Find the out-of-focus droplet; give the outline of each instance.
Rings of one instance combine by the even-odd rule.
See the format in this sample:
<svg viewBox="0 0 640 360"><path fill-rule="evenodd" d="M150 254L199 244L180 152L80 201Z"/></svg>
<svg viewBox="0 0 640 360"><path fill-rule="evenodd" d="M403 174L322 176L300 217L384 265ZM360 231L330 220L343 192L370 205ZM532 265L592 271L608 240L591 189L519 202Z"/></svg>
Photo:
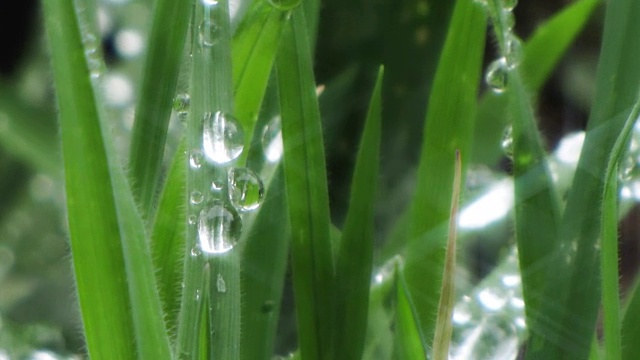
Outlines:
<svg viewBox="0 0 640 360"><path fill-rule="evenodd" d="M496 93L500 93L504 92L507 86L508 76L508 71L506 59L502 57L492 62L488 67L485 77L485 80L488 86Z"/></svg>

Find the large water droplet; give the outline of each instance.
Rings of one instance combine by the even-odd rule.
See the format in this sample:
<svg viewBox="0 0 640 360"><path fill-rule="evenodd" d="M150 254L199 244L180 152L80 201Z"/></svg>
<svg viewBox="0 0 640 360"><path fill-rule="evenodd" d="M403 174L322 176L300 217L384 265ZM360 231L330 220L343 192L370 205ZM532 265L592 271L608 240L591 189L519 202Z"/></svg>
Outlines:
<svg viewBox="0 0 640 360"><path fill-rule="evenodd" d="M199 215L198 228L198 236L201 250L208 254L219 254L224 253L230 250L237 244L242 228L242 222L238 213L234 208L226 204L218 203L214 203L212 206L201 211Z"/></svg>
<svg viewBox="0 0 640 360"><path fill-rule="evenodd" d="M506 46L507 46L506 60L509 68L512 69L518 66L522 60L523 56L522 42L516 35L510 34L507 38Z"/></svg>
<svg viewBox="0 0 640 360"><path fill-rule="evenodd" d="M501 146L505 155L510 159L513 159L513 130L512 125L508 125L505 129L503 135L501 143Z"/></svg>
<svg viewBox="0 0 640 360"><path fill-rule="evenodd" d="M212 21L207 19L202 21L198 28L199 39L202 46L206 47L210 47L214 45L218 39L219 27L216 23Z"/></svg>
<svg viewBox="0 0 640 360"><path fill-rule="evenodd" d="M283 153L283 147L281 127L281 121L279 116L277 116L268 123L265 127L263 131L261 140L262 146L263 151L266 159L270 162L277 162L281 157Z"/></svg>
<svg viewBox="0 0 640 360"><path fill-rule="evenodd" d="M263 183L259 176L252 170L245 168L233 168L228 171L229 199L233 206L240 211L249 211L254 210L260 206L264 196L264 188Z"/></svg>
<svg viewBox="0 0 640 360"><path fill-rule="evenodd" d="M517 6L518 2L518 0L502 0L502 8L506 11L511 11Z"/></svg>
<svg viewBox="0 0 640 360"><path fill-rule="evenodd" d="M221 293L225 293L226 291L226 284L224 279L221 274L218 274L216 284L217 291Z"/></svg>
<svg viewBox="0 0 640 360"><path fill-rule="evenodd" d="M178 94L174 99L173 106L173 110L179 115L185 115L188 113L190 104L190 98L189 94L185 93L181 93L183 94Z"/></svg>
<svg viewBox="0 0 640 360"><path fill-rule="evenodd" d="M203 161L203 155L202 151L198 149L195 149L191 151L189 160L190 166L191 168L196 169L197 169L201 168Z"/></svg>
<svg viewBox="0 0 640 360"><path fill-rule="evenodd" d="M491 63L488 67L486 75L485 80L487 84L493 91L497 93L501 93L505 91L507 84L508 75L507 70L507 63L505 58L501 57Z"/></svg>
<svg viewBox="0 0 640 360"><path fill-rule="evenodd" d="M218 164L225 164L237 158L243 150L244 146L244 133L241 125L233 116L220 112L214 113L205 113L204 117L203 138L203 147L208 160Z"/></svg>

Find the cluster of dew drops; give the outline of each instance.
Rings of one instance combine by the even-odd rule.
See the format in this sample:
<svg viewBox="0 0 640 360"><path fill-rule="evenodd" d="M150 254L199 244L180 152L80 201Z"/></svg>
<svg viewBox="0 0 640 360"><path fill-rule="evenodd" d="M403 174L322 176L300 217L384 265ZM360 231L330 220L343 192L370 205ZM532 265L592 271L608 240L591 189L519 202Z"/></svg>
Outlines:
<svg viewBox="0 0 640 360"><path fill-rule="evenodd" d="M219 112L206 112L203 116L202 147L190 149L188 154L190 171L203 171L213 168L213 175L206 191L192 190L189 196L189 206L188 225L197 227L198 248L192 250L191 255L198 256L202 253L208 255L223 254L232 249L238 242L242 229L242 215L257 210L262 203L265 192L263 181L255 171L245 167L236 167L231 165L244 151L244 131L239 121L230 114ZM280 121L277 116L262 130L262 143L265 159L270 162L277 162L282 154L282 140L280 128ZM190 99L188 94L178 94L174 101L174 109L179 117L187 117ZM223 170L224 176L218 176L219 170Z"/></svg>

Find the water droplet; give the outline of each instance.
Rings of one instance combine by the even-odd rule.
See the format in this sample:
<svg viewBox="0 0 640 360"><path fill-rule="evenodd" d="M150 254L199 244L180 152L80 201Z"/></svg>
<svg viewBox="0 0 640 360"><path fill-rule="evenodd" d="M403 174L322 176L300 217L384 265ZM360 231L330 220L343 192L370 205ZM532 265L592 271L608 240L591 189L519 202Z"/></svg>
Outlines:
<svg viewBox="0 0 640 360"><path fill-rule="evenodd" d="M198 235L200 247L202 251L208 254L219 254L224 253L230 250L236 245L242 229L242 222L238 213L234 208L226 204L218 203L214 203L211 207L202 210L199 215L198 228Z"/></svg>
<svg viewBox="0 0 640 360"><path fill-rule="evenodd" d="M223 181L219 179L214 179L211 183L211 191L216 192L220 191L223 189L224 185L223 186Z"/></svg>
<svg viewBox="0 0 640 360"><path fill-rule="evenodd" d="M261 178L253 171L246 168L231 168L228 173L229 195L229 199L233 206L240 211L249 211L254 210L260 206L264 196L264 188Z"/></svg>
<svg viewBox="0 0 640 360"><path fill-rule="evenodd" d="M508 125L505 129L502 139L501 144L504 153L509 159L513 159L513 130L512 125Z"/></svg>
<svg viewBox="0 0 640 360"><path fill-rule="evenodd" d="M486 310L491 311L497 311L502 309L505 305L507 301L507 298L498 293L497 289L489 288L482 289L477 295L477 298L479 302Z"/></svg>
<svg viewBox="0 0 640 360"><path fill-rule="evenodd" d="M283 153L283 147L281 127L281 121L279 116L272 119L265 127L263 131L261 140L262 146L263 151L266 159L270 162L277 162L281 157Z"/></svg>
<svg viewBox="0 0 640 360"><path fill-rule="evenodd" d="M507 11L511 11L517 6L518 2L518 0L502 0L502 6L503 10Z"/></svg>
<svg viewBox="0 0 640 360"><path fill-rule="evenodd" d="M174 99L173 106L173 110L179 115L185 115L188 113L190 104L190 98L189 94L185 93L181 93L183 94L178 94Z"/></svg>
<svg viewBox="0 0 640 360"><path fill-rule="evenodd" d="M218 0L201 0L201 1L204 6L214 6L218 4Z"/></svg>
<svg viewBox="0 0 640 360"><path fill-rule="evenodd" d="M227 292L226 291L226 284L221 274L218 274L216 283L217 291L221 293Z"/></svg>
<svg viewBox="0 0 640 360"><path fill-rule="evenodd" d="M507 84L508 75L507 72L507 64L505 58L501 57L491 63L488 67L486 75L485 80L488 86L496 93L501 93L505 91Z"/></svg>
<svg viewBox="0 0 640 360"><path fill-rule="evenodd" d="M118 32L115 37L115 42L114 40L116 51L122 56L128 58L133 58L141 54L144 48L145 41L141 33L135 30L129 29L127 30L123 30Z"/></svg>
<svg viewBox="0 0 640 360"><path fill-rule="evenodd" d="M216 42L218 38L219 27L216 23L212 21L207 19L202 21L198 28L199 38L201 45L205 47L209 47L213 46Z"/></svg>
<svg viewBox="0 0 640 360"><path fill-rule="evenodd" d="M503 12L504 22L503 22L506 31L510 31L514 28L515 24L515 17L511 11L505 11Z"/></svg>
<svg viewBox="0 0 640 360"><path fill-rule="evenodd" d="M507 43L506 41L507 49L506 57L507 63L509 68L512 69L516 67L521 63L523 56L522 42L516 35L510 34L507 38Z"/></svg>
<svg viewBox="0 0 640 360"><path fill-rule="evenodd" d="M619 166L618 177L621 182L629 182L633 177L634 172L636 165L636 163L632 156L627 156L623 162Z"/></svg>
<svg viewBox="0 0 640 360"><path fill-rule="evenodd" d="M204 201L204 197L203 194L199 191L195 190L191 192L190 197L190 202L195 205L202 203L203 199Z"/></svg>
<svg viewBox="0 0 640 360"><path fill-rule="evenodd" d="M204 151L208 160L218 164L225 164L237 158L243 150L244 146L244 132L239 122L231 115L220 112L213 113L205 113L204 118L203 141Z"/></svg>
<svg viewBox="0 0 640 360"><path fill-rule="evenodd" d="M195 225L197 221L197 216L192 214L188 216L188 224L191 225Z"/></svg>
<svg viewBox="0 0 640 360"><path fill-rule="evenodd" d="M195 149L191 151L189 162L190 163L190 167L194 169L198 169L202 166L203 160L203 155L202 151L198 149Z"/></svg>
<svg viewBox="0 0 640 360"><path fill-rule="evenodd" d="M193 247L190 252L191 256L196 257L201 255L202 254L201 250L197 247Z"/></svg>
<svg viewBox="0 0 640 360"><path fill-rule="evenodd" d="M264 302L261 307L261 312L264 314L268 314L272 312L273 312L275 305L273 301L268 300Z"/></svg>
<svg viewBox="0 0 640 360"><path fill-rule="evenodd" d="M201 297L201 291L202 290L198 289L196 291L196 297L195 295L196 301L200 301Z"/></svg>

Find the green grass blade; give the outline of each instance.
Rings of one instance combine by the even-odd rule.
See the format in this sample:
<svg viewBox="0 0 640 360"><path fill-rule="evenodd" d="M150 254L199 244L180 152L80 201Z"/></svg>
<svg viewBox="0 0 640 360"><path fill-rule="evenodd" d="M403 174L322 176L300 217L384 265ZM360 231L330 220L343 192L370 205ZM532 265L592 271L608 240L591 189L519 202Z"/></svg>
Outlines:
<svg viewBox="0 0 640 360"><path fill-rule="evenodd" d="M153 216L153 208L158 189L168 125L185 43L191 7L188 0L159 0L155 2L146 54L144 69L136 110L130 152L130 171L135 194L145 217L150 220Z"/></svg>
<svg viewBox="0 0 640 360"><path fill-rule="evenodd" d="M76 277L89 351L93 358L133 358L138 355L144 358L170 359L170 352L148 247L144 224L138 212L122 169L106 123L101 121L81 38L79 20L76 16L76 10L71 1L51 1L45 5L46 25L53 57L54 76L56 81L62 133L67 186L69 224Z"/></svg>
<svg viewBox="0 0 640 360"><path fill-rule="evenodd" d="M640 98L629 115L620 134L617 139L611 152L605 175L605 180L602 209L601 242L601 272L604 342L604 351L609 359L622 359L622 348L621 333L619 275L618 268L619 264L618 247L618 207L617 203L618 197L618 168L629 142L634 125L640 115Z"/></svg>
<svg viewBox="0 0 640 360"><path fill-rule="evenodd" d="M44 1L45 25L50 46L55 80L63 146L70 237L77 288L88 351L92 358L101 359L115 358L124 359L135 359L134 335L124 262L108 165L99 126L95 120L98 116L83 49L73 2L69 0ZM87 186L86 180L91 178L92 186Z"/></svg>
<svg viewBox="0 0 640 360"><path fill-rule="evenodd" d="M538 27L535 32L527 41L523 47L524 54L521 66L521 74L530 92L536 94L540 89L567 50L582 30L599 2L598 0L580 0L574 2L556 14L549 20ZM477 124L477 130L474 136L473 150L471 154L473 163L483 163L493 166L504 153L499 145L507 122L507 97L487 91L480 102L476 118Z"/></svg>
<svg viewBox="0 0 640 360"><path fill-rule="evenodd" d="M425 340L421 331L414 303L412 303L406 282L401 268L396 268L395 275L395 313L394 349L395 359L418 360L426 359Z"/></svg>
<svg viewBox="0 0 640 360"><path fill-rule="evenodd" d="M627 298L623 313L621 330L622 334L622 359L631 359L639 353L640 349L640 323L638 320L640 317L640 292L638 278L636 278L635 283Z"/></svg>
<svg viewBox="0 0 640 360"><path fill-rule="evenodd" d="M452 320L455 298L455 275L456 253L456 236L458 207L461 189L461 183L462 169L460 153L456 150L455 163L455 167L449 224L449 228L445 264L443 274L441 294L439 302L433 346L432 355L434 360L447 360L449 357L449 349L451 340L452 328Z"/></svg>
<svg viewBox="0 0 640 360"><path fill-rule="evenodd" d="M334 269L331 246L328 192L321 123L316 94L303 9L299 7L292 11L290 23L283 29L283 38L276 62L281 108L285 177L292 234L292 263L300 348L303 359L332 359L334 330L332 322L334 317Z"/></svg>
<svg viewBox="0 0 640 360"><path fill-rule="evenodd" d="M599 254L596 246L600 230L600 207L592 205L601 201L604 187L604 178L610 150L621 132L627 112L635 102L640 82L640 69L634 59L640 58L640 43L636 41L640 28L640 23L634 20L640 16L640 3L636 1L622 0L607 3L603 41L596 82L596 92L582 152L568 199L560 234L563 247L557 259L570 259L569 265L563 260L554 261L549 270L547 297L557 302L557 312L548 314L547 330L528 348L541 349L529 358L555 359L564 357L587 358L590 347L600 301L600 277Z"/></svg>
<svg viewBox="0 0 640 360"><path fill-rule="evenodd" d="M374 241L374 207L376 198L379 163L381 128L381 92L384 69L380 68L371 100L351 187L351 200L340 243L336 264L336 286L337 332L335 342L335 359L362 359L367 324L368 304Z"/></svg>
<svg viewBox="0 0 640 360"><path fill-rule="evenodd" d="M471 0L459 0L456 4L431 93L425 126L423 145L417 179L419 186L416 190L412 205L407 248L405 275L409 291L415 304L422 330L427 339L433 339L436 313L441 285L447 235L447 226L450 215L450 206L454 173L452 157L458 148L462 154L469 153L471 146L471 135L473 131L478 82L480 78L481 65L484 43L486 20L482 9Z"/></svg>

